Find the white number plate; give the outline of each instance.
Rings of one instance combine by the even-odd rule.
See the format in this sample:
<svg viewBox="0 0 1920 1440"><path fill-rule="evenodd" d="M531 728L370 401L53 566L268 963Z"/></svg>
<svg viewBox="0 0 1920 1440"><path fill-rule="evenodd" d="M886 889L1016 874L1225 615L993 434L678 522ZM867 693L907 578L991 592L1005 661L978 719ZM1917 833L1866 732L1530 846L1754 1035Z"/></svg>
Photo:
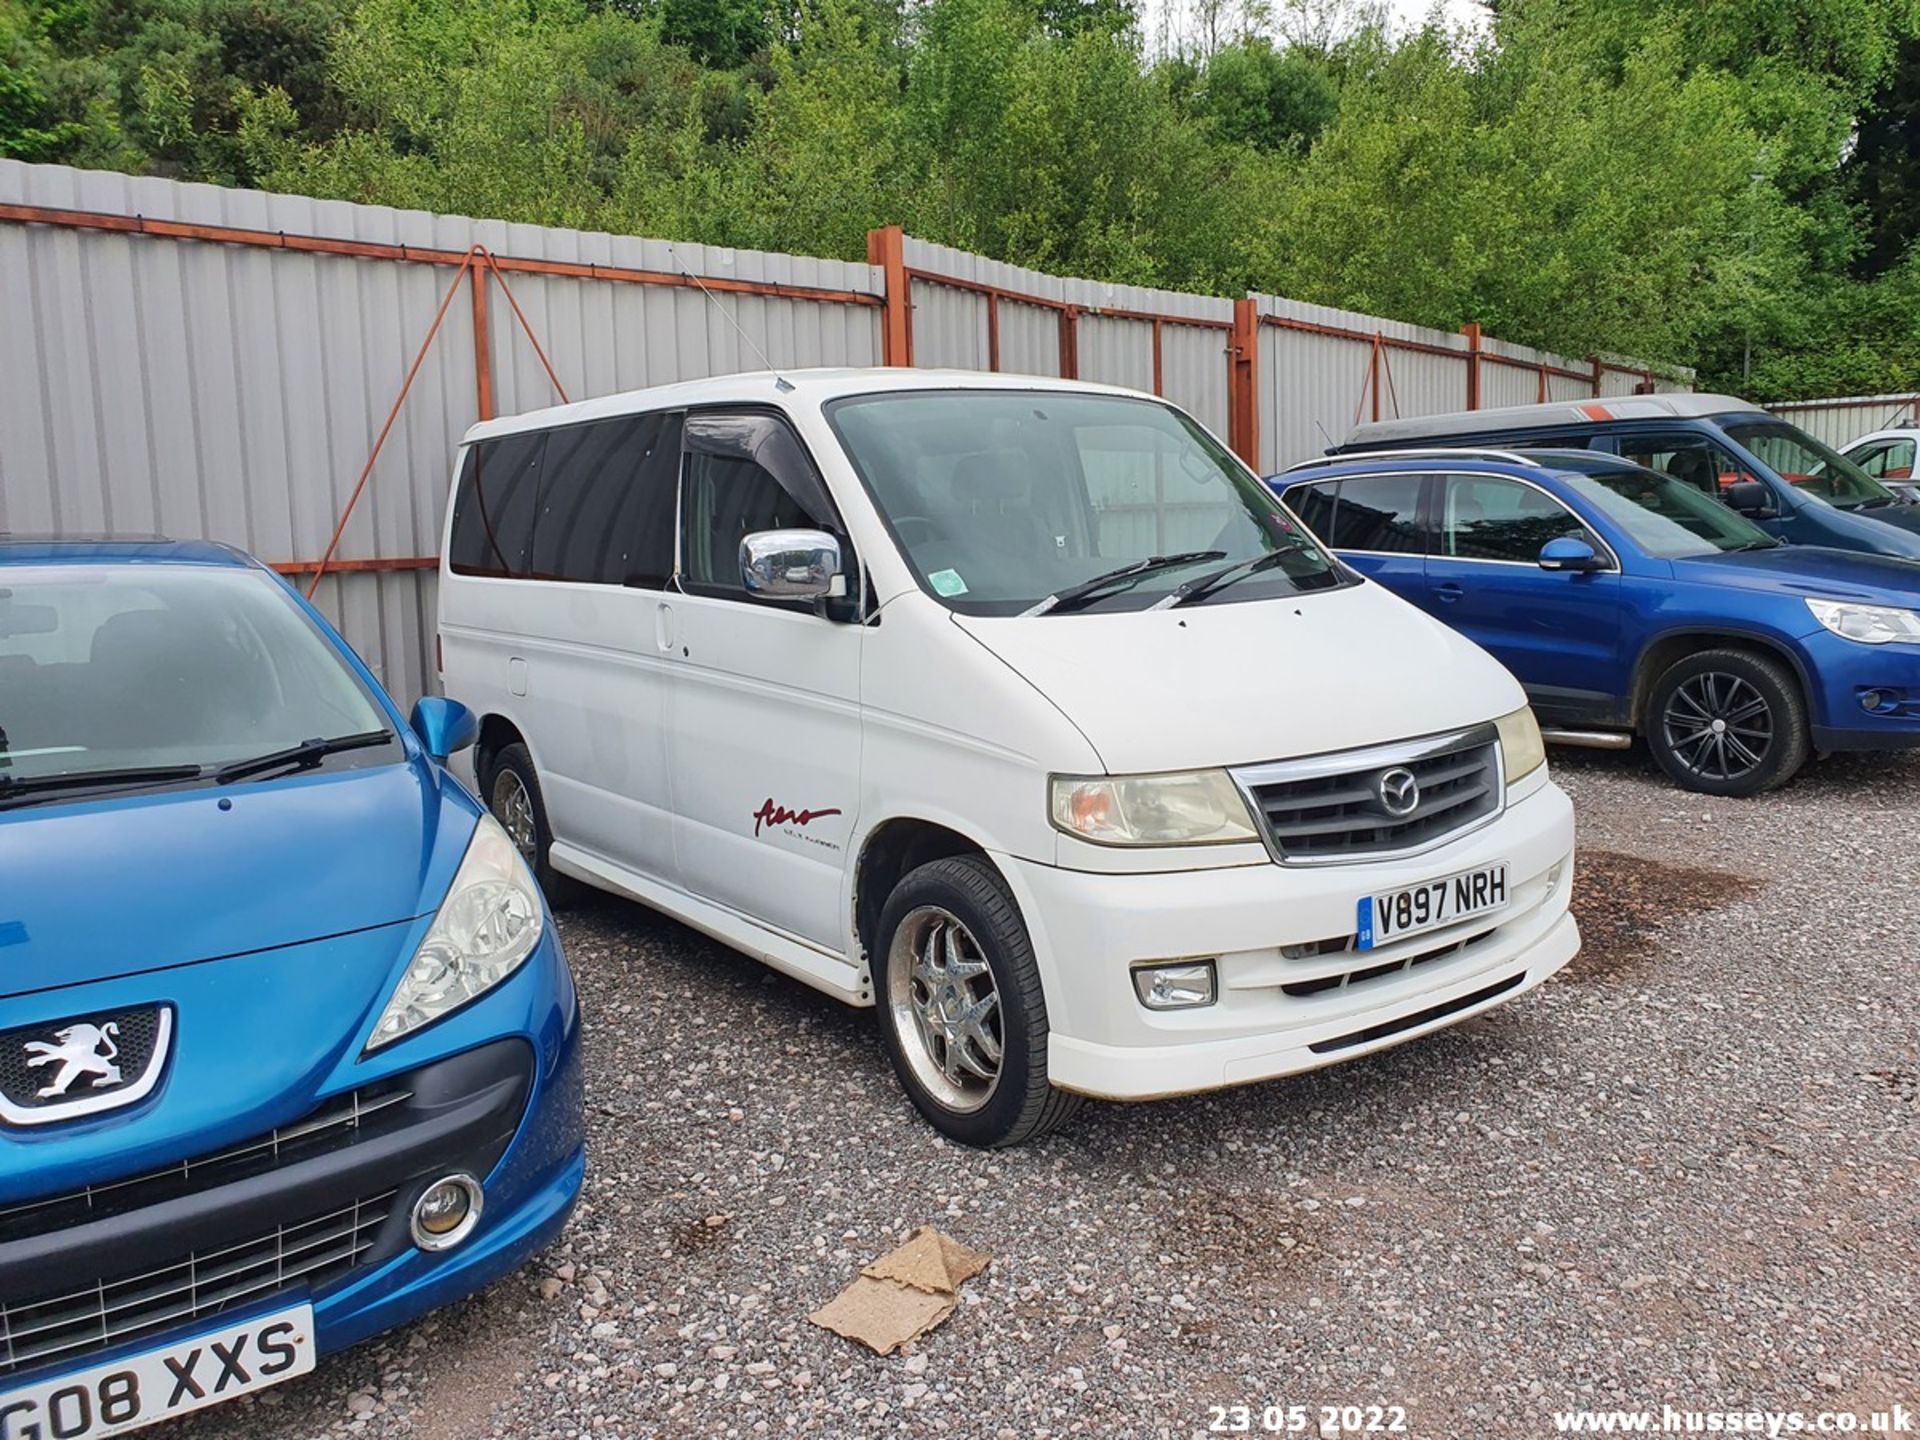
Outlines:
<svg viewBox="0 0 1920 1440"><path fill-rule="evenodd" d="M0 1393L0 1440L93 1440L134 1430L274 1385L314 1369L313 1309L304 1304L113 1362Z"/></svg>
<svg viewBox="0 0 1920 1440"><path fill-rule="evenodd" d="M1364 951L1397 942L1406 937L1504 908L1510 901L1505 861L1458 873L1410 887L1361 897L1357 903L1357 949Z"/></svg>

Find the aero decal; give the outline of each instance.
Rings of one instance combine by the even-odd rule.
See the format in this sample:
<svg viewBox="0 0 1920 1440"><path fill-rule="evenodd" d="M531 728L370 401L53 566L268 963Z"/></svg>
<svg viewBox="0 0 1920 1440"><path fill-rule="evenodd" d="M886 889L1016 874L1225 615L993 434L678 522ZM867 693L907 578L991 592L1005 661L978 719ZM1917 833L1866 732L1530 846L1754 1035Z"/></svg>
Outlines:
<svg viewBox="0 0 1920 1440"><path fill-rule="evenodd" d="M804 828L816 819L843 814L842 810L836 807L813 810L803 809L795 812L777 804L769 797L753 815L755 822L755 837L759 836L764 825L777 825L791 824Z"/></svg>

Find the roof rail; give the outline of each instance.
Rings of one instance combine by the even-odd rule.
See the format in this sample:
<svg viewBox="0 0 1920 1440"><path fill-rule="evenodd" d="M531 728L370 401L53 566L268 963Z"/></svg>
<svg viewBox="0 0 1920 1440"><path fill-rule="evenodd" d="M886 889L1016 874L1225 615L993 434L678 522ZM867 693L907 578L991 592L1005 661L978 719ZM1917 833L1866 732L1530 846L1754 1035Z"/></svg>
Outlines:
<svg viewBox="0 0 1920 1440"><path fill-rule="evenodd" d="M1484 447L1424 447L1416 448L1358 451L1309 459L1287 467L1283 474L1310 468L1386 458L1474 457L1495 459L1534 468L1545 468L1539 461L1517 451Z"/></svg>

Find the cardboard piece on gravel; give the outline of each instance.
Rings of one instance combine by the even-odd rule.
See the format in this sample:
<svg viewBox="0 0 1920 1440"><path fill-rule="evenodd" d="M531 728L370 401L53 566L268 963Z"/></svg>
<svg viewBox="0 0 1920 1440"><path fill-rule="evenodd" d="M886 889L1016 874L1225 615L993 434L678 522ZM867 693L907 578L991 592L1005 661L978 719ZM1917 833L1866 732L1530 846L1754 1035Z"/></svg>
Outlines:
<svg viewBox="0 0 1920 1440"><path fill-rule="evenodd" d="M920 1227L907 1242L863 1268L858 1278L809 1319L884 1356L927 1333L950 1317L959 1304L959 1286L988 1266L990 1256L970 1250L930 1227Z"/></svg>

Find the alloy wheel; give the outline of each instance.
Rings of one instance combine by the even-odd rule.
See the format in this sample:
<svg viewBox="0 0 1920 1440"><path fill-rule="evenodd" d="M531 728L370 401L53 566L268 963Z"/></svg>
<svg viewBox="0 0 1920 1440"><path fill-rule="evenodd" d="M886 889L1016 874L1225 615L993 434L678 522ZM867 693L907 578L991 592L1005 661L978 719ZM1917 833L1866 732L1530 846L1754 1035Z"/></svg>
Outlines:
<svg viewBox="0 0 1920 1440"><path fill-rule="evenodd" d="M888 1003L901 1048L916 1079L941 1105L960 1113L976 1112L992 1097L1000 1079L1004 1040L1000 1003L991 968L976 938L960 919L942 907L929 905L910 911L895 930L887 961Z"/></svg>
<svg viewBox="0 0 1920 1440"><path fill-rule="evenodd" d="M524 859L531 865L537 861L538 835L531 796L521 777L512 768L503 768L495 780L491 800L492 811Z"/></svg>
<svg viewBox="0 0 1920 1440"><path fill-rule="evenodd" d="M1688 677L1670 695L1661 720L1668 747L1687 769L1707 779L1730 781L1745 778L1764 763L1774 743L1774 717L1768 700L1747 679L1725 672L1709 671Z"/></svg>

